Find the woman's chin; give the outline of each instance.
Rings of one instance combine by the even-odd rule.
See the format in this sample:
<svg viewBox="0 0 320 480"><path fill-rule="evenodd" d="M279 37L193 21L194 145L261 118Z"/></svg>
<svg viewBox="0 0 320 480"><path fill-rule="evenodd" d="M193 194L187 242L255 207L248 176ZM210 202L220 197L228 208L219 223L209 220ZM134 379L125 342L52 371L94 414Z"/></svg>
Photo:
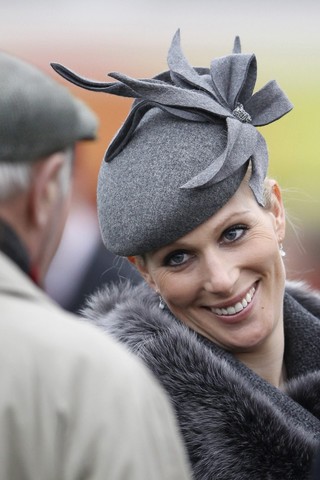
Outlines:
<svg viewBox="0 0 320 480"><path fill-rule="evenodd" d="M256 334L251 336L247 335L244 335L243 338L235 339L234 338L231 342L229 338L229 346L228 350L234 353L247 353L256 351L260 349L265 342L268 336L264 331L260 335Z"/></svg>

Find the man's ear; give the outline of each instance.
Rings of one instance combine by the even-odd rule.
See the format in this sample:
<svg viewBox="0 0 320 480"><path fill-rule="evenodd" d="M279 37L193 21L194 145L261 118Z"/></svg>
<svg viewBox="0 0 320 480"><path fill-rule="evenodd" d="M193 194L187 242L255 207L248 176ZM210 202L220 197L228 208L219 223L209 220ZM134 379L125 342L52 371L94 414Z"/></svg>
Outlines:
<svg viewBox="0 0 320 480"><path fill-rule="evenodd" d="M59 183L59 173L65 161L64 155L60 153L56 153L46 158L34 163L32 174L32 180L28 198L28 209L29 219L32 224L38 228L43 228L49 220L50 216L50 211L52 210L56 197L59 193L60 188Z"/></svg>
<svg viewBox="0 0 320 480"><path fill-rule="evenodd" d="M276 233L278 237L279 242L283 242L285 235L285 229L286 225L285 210L283 203L282 197L281 190L278 184L275 180L270 180L271 192L271 197L270 199L271 203L270 207L270 211L273 215L275 220L275 227Z"/></svg>

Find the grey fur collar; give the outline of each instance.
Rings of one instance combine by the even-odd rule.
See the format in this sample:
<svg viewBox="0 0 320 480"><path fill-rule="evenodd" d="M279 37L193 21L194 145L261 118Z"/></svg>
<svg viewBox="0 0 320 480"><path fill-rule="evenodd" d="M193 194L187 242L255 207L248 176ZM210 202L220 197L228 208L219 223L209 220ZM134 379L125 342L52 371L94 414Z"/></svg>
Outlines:
<svg viewBox="0 0 320 480"><path fill-rule="evenodd" d="M252 480L304 480L308 478L312 457L320 438L320 321L311 312L317 314L320 310L320 298L298 285L289 284L285 299L286 359L289 377L286 394L277 390L234 359L231 355L194 332L173 317L169 311L160 311L157 297L145 284L134 287L126 285L102 290L91 298L84 313L86 317L126 345L129 349L143 359L168 392L174 405L193 469L195 480Z"/></svg>

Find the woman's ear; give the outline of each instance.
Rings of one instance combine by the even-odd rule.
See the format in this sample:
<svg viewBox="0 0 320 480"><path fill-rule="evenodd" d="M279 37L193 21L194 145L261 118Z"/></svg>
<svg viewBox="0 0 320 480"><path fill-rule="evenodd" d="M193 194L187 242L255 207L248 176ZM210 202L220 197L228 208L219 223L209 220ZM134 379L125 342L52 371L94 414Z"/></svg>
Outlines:
<svg viewBox="0 0 320 480"><path fill-rule="evenodd" d="M276 233L278 237L279 242L282 242L285 236L285 225L286 227L285 211L282 198L281 190L278 183L274 180L269 180L270 182L271 193L270 198L270 211L274 217L275 221L275 227Z"/></svg>
<svg viewBox="0 0 320 480"><path fill-rule="evenodd" d="M135 256L131 257L128 257L130 262L133 263L143 278L148 284L148 285L156 291L157 291L157 288L155 283L153 280L152 276L149 271L146 260L140 256Z"/></svg>

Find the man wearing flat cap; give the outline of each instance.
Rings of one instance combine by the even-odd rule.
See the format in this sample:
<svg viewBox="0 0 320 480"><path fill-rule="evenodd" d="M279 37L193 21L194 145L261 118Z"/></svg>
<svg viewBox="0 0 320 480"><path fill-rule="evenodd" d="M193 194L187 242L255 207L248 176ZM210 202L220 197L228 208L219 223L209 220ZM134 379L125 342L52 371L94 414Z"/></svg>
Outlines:
<svg viewBox="0 0 320 480"><path fill-rule="evenodd" d="M0 51L0 381L1 385L0 408L0 479L36 479L75 480L160 479L176 480L191 478L171 409L163 391L140 363L111 339L55 305L41 289L46 271L59 243L68 209L75 143L95 139L97 120L89 108L71 95L66 89L32 66Z"/></svg>

